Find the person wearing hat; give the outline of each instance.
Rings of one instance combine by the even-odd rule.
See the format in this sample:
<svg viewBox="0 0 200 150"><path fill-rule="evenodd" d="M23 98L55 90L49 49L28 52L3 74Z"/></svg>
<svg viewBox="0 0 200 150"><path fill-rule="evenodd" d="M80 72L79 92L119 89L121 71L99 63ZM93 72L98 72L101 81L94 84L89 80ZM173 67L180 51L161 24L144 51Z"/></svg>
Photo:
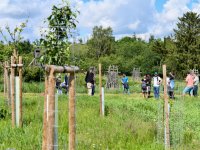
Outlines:
<svg viewBox="0 0 200 150"><path fill-rule="evenodd" d="M159 77L157 72L155 72L154 75L153 79L153 83L154 97L157 99L159 99L160 85L162 81L163 80Z"/></svg>

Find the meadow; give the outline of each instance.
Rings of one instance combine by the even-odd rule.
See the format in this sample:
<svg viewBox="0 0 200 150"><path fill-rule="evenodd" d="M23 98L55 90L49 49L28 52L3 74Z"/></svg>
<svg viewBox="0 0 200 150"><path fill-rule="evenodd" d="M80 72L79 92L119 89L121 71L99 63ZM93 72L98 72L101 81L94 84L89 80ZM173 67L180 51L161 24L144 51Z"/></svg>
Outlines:
<svg viewBox="0 0 200 150"><path fill-rule="evenodd" d="M123 94L121 88L114 90L105 90L105 117L99 117L99 101L98 88L97 86L95 96L91 97L86 94L86 89L82 80L77 77L76 84L77 93L76 96L76 148L82 150L94 149L97 150L164 150L163 107L163 103L162 94L160 100L156 100L152 97L149 99L144 99L140 93L140 84L136 82L131 82L131 95ZM1 110L8 110L5 114L5 118L1 117L0 124L0 149L4 150L8 149L23 150L40 150L42 143L43 108L43 103L44 97L42 93L44 88L42 82L40 83L23 83L23 89L27 92L23 94L23 128L11 128L11 112L9 107L5 105L5 99L3 93L0 93L0 106ZM184 84L177 82L176 95L176 100L170 100L171 111L170 116L170 131L171 149L184 149L188 150L193 149L200 150L200 111L200 102L198 98L192 98L188 96L184 97L184 98L180 96ZM59 150L64 150L68 149L68 96L64 94L58 97L58 134Z"/></svg>

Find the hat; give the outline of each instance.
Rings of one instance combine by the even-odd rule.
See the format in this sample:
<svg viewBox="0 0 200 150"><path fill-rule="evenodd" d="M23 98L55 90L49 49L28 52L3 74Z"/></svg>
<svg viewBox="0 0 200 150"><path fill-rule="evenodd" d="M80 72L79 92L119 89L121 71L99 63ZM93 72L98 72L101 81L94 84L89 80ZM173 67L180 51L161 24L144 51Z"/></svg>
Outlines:
<svg viewBox="0 0 200 150"><path fill-rule="evenodd" d="M156 73L155 71L154 75L158 75L157 71Z"/></svg>

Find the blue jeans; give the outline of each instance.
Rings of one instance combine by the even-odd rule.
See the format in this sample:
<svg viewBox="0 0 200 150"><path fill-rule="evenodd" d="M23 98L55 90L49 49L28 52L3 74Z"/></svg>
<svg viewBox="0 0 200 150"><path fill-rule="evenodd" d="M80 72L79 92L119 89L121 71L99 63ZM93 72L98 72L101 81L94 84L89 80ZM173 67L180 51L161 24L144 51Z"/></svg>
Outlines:
<svg viewBox="0 0 200 150"><path fill-rule="evenodd" d="M154 90L154 97L157 99L159 99L159 91L160 87L159 86L157 87L154 86L153 88Z"/></svg>
<svg viewBox="0 0 200 150"><path fill-rule="evenodd" d="M193 92L193 96L197 96L198 89L198 85L194 85Z"/></svg>
<svg viewBox="0 0 200 150"><path fill-rule="evenodd" d="M183 91L183 94L189 93L189 95L193 96L193 87L191 86L192 87L186 86Z"/></svg>

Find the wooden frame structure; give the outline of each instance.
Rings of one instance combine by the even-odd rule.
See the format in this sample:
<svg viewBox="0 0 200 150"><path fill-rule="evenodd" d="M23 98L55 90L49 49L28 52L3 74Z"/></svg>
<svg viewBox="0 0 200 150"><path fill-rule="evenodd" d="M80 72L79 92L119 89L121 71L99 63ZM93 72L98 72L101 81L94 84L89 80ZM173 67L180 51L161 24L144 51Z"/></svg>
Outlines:
<svg viewBox="0 0 200 150"><path fill-rule="evenodd" d="M133 68L132 75L133 80L136 81L140 81L141 75L140 68Z"/></svg>
<svg viewBox="0 0 200 150"><path fill-rule="evenodd" d="M118 77L119 72L118 71L118 67L113 65L110 65L107 72L108 72L107 75L106 88L110 89L110 88L114 89L115 88L119 88Z"/></svg>
<svg viewBox="0 0 200 150"><path fill-rule="evenodd" d="M44 105L43 124L43 135L42 150L54 150L54 134L55 114L55 85L56 73L70 73L69 80L69 150L75 150L76 143L75 142L76 129L75 128L75 79L75 73L79 71L79 68L75 66L60 66L50 65L46 65L45 68L46 73L45 80L45 94Z"/></svg>
<svg viewBox="0 0 200 150"><path fill-rule="evenodd" d="M7 95L7 99L9 106L11 103L12 114L11 119L12 117L12 127L15 127L16 125L20 127L22 127L22 68L23 66L22 61L22 57L20 56L18 57L16 53L16 50L14 50L14 54L11 58L10 67L9 64L7 61L4 64L4 94ZM16 74L18 70L18 78L15 77L17 77ZM10 68L10 73L9 71ZM17 111L18 109L18 113Z"/></svg>

